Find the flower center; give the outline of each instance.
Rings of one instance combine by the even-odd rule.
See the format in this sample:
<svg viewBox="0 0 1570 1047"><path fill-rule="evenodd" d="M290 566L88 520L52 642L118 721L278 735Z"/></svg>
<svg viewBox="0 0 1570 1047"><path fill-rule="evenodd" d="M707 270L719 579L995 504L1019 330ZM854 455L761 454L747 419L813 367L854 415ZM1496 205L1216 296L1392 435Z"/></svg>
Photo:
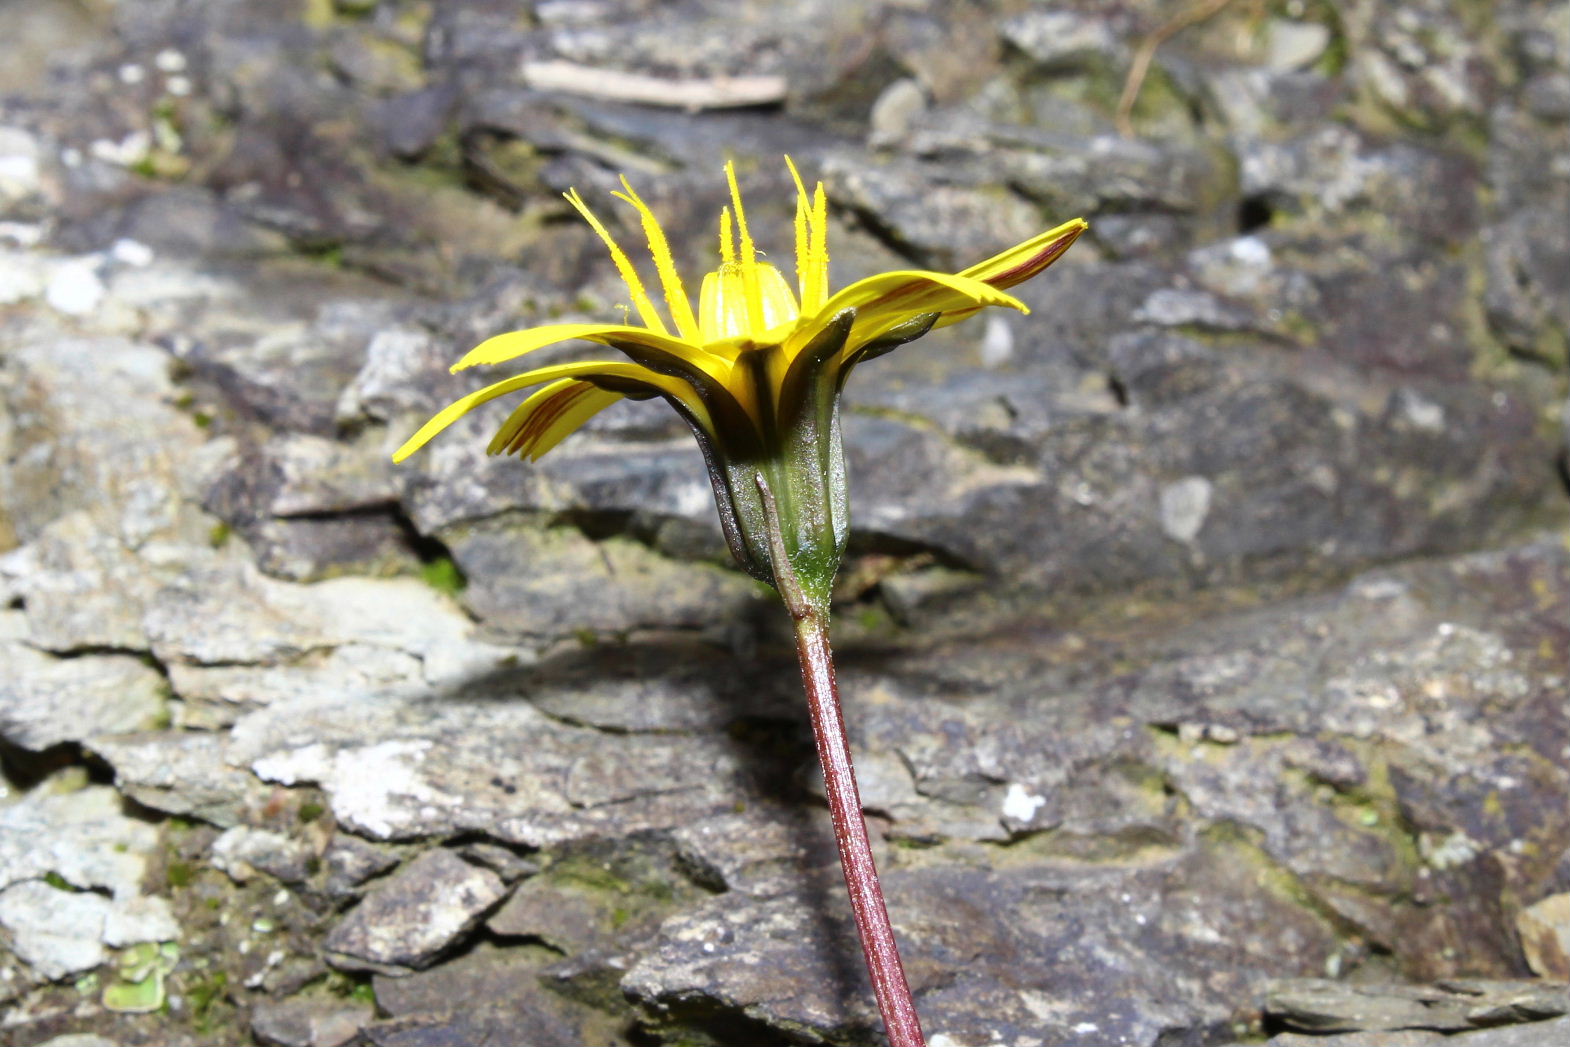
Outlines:
<svg viewBox="0 0 1570 1047"><path fill-rule="evenodd" d="M771 263L744 262L725 262L718 270L706 274L701 288L698 320L702 341L707 346L722 342L767 342L769 332L782 325L795 323L800 313L796 297L780 272Z"/></svg>

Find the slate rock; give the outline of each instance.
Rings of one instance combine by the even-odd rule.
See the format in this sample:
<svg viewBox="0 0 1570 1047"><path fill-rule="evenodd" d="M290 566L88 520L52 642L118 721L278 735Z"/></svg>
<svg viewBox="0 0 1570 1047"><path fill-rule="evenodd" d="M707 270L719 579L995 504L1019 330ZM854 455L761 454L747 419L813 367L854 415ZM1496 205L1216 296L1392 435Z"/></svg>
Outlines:
<svg viewBox="0 0 1570 1047"><path fill-rule="evenodd" d="M269 439L262 447L233 454L221 465L204 498L204 506L221 518L247 541L264 572L292 580L314 580L355 569L357 573L384 574L415 563L407 532L390 510L397 497L389 460L378 447L355 447L303 433Z"/></svg>
<svg viewBox="0 0 1570 1047"><path fill-rule="evenodd" d="M244 883L263 871L287 883L299 883L306 879L313 854L307 844L272 831L245 826L235 826L226 830L213 841L210 852L213 865L226 873L238 883Z"/></svg>
<svg viewBox="0 0 1570 1047"><path fill-rule="evenodd" d="M141 895L114 901L105 918L103 934L103 943L116 948L124 948L151 942L173 942L181 939L181 929L170 902L161 896Z"/></svg>
<svg viewBox="0 0 1570 1047"><path fill-rule="evenodd" d="M161 255L167 254L176 258L202 258L214 260L244 259L281 250L285 245L282 239L246 222L237 207L212 189L200 186L177 185L137 198L116 215L115 236L145 244Z"/></svg>
<svg viewBox="0 0 1570 1047"><path fill-rule="evenodd" d="M575 1043L624 1044L615 1017L547 989L541 974L550 954L534 948L502 948L490 943L481 943L460 956L439 965L401 977L375 976L378 1005L390 1018L367 1027L364 1034L370 1043L412 1047L449 1043L509 1043L548 1045Z"/></svg>
<svg viewBox="0 0 1570 1047"><path fill-rule="evenodd" d="M136 897L157 843L157 830L145 821L128 815L122 798L113 787L98 786L70 789L66 779L47 778L13 802L0 806L0 887L40 879L53 872L78 891L101 890L118 899Z"/></svg>
<svg viewBox="0 0 1570 1047"><path fill-rule="evenodd" d="M1430 243L1454 242L1476 233L1482 214L1478 196L1484 173L1463 156L1402 141L1385 144L1341 125L1325 124L1284 141L1253 141L1241 149L1241 190L1245 197L1264 201L1283 214L1328 222L1357 221L1360 215L1378 211L1400 231Z"/></svg>
<svg viewBox="0 0 1570 1047"><path fill-rule="evenodd" d="M397 854L347 833L336 833L322 856L322 863L327 873L327 890L336 896L352 895L365 883L398 865Z"/></svg>
<svg viewBox="0 0 1570 1047"><path fill-rule="evenodd" d="M1410 1030L1371 1032L1362 1031L1327 1035L1312 1035L1287 1032L1271 1038L1265 1047L1432 1047L1442 1044L1452 1047L1538 1047L1559 1042L1570 1030L1570 1020L1560 1018L1546 1021L1533 1021L1447 1035L1428 1031Z"/></svg>
<svg viewBox="0 0 1570 1047"><path fill-rule="evenodd" d="M1317 979L1283 983L1273 988L1265 1001L1265 1013L1296 1030L1325 1033L1361 1030L1426 1029L1441 1032L1455 1032L1489 1025L1540 1021L1564 1016L1570 1009L1570 992L1552 983L1462 981L1442 982L1433 986L1354 986Z"/></svg>
<svg viewBox="0 0 1570 1047"><path fill-rule="evenodd" d="M1565 302L1570 295L1570 235L1565 232L1567 208L1542 207L1524 211L1504 222L1492 226L1485 232L1487 285L1484 297L1491 326L1516 350L1555 362L1570 358L1563 332L1567 327Z"/></svg>
<svg viewBox="0 0 1570 1047"><path fill-rule="evenodd" d="M145 650L148 642L142 620L150 604L179 564L157 563L131 549L87 509L71 511L47 524L33 541L0 559L0 571L27 607L27 639L36 646L60 654L96 649Z"/></svg>
<svg viewBox="0 0 1570 1047"><path fill-rule="evenodd" d="M361 366L363 349L378 328L388 323L388 313L366 303L341 303L336 313L328 312L311 322L297 320L293 323L272 321L259 336L247 336L239 331L215 332L213 339L194 344L183 358L197 379L214 384L242 414L281 429L331 436L339 397Z"/></svg>
<svg viewBox="0 0 1570 1047"><path fill-rule="evenodd" d="M1125 51L1114 24L1108 19L1086 17L1078 12L1031 10L1008 19L1000 25L1004 38L1031 58L1040 71L1053 73L1092 70L1104 64L1120 62Z"/></svg>
<svg viewBox="0 0 1570 1047"><path fill-rule="evenodd" d="M1090 1035L1116 1043L1155 1044L1166 1029L1224 1021L1232 1006L1226 986L1242 986L1289 949L1307 967L1317 951L1333 948L1333 931L1260 884L1225 848L1140 867L1088 869L1027 863L1004 870L938 868L885 871L883 882L925 1026L960 1043L993 1038L1023 1045L1077 1042ZM667 922L657 946L622 981L652 1024L698 1024L729 1011L831 1042L859 1037L876 1021L850 926L848 908L835 893L795 893L766 899L722 897ZM1201 898L1211 890L1228 893L1229 903L1215 908Z"/></svg>
<svg viewBox="0 0 1570 1047"><path fill-rule="evenodd" d="M944 271L958 269L988 257L999 243L1018 243L1041 231L1039 212L1023 200L1007 194L937 180L916 164L888 163L877 169L874 176L859 163L831 156L823 166L823 175L829 194L843 206L855 208L907 252Z"/></svg>
<svg viewBox="0 0 1570 1047"><path fill-rule="evenodd" d="M275 705L247 716L236 727L244 742L238 752L262 779L288 785L310 782L321 786L339 823L362 835L384 840L480 830L502 841L538 847L614 831L625 833L672 826L732 805L750 780L746 747L720 735L617 734L555 722L527 704L478 688L435 703L418 694L364 696L349 700Z"/></svg>
<svg viewBox="0 0 1570 1047"><path fill-rule="evenodd" d="M614 731L663 733L668 732L721 731L747 718L793 714L799 707L799 696L769 673L740 666L733 652L714 644L673 639L638 645L600 646L557 652L517 676L534 707L559 720ZM765 617L773 609L759 606L758 617Z"/></svg>
<svg viewBox="0 0 1570 1047"><path fill-rule="evenodd" d="M1544 978L1562 981L1570 980L1570 894L1555 894L1540 900L1522 911L1516 921L1522 944L1528 963L1536 974Z"/></svg>
<svg viewBox="0 0 1570 1047"><path fill-rule="evenodd" d="M311 652L342 647L369 647L374 653L412 654L422 660L421 676L430 683L462 678L491 669L517 654L478 640L470 623L445 595L416 579L341 577L304 585L267 578L249 566L225 564L187 573L163 590L144 622L154 651L164 662L192 665L272 665L295 662ZM387 671L372 658L362 657L337 662L348 674Z"/></svg>
<svg viewBox="0 0 1570 1047"><path fill-rule="evenodd" d="M165 680L158 672L134 657L120 655L84 656L60 660L40 653L25 644L0 641L0 650L11 669L0 684L0 738L25 749L40 751L61 743L80 739L84 733L125 733L148 727L163 713L167 696Z"/></svg>
<svg viewBox="0 0 1570 1047"><path fill-rule="evenodd" d="M66 1033L52 1038L42 1043L39 1047L119 1047L118 1042L94 1033Z"/></svg>
<svg viewBox="0 0 1570 1047"><path fill-rule="evenodd" d="M327 998L295 997L283 1000L263 1000L253 1007L250 1016L251 1030L260 1042L271 1047L340 1047L353 1039L374 1017L374 1007L368 1004Z"/></svg>
<svg viewBox="0 0 1570 1047"><path fill-rule="evenodd" d="M832 883L839 866L831 829L822 813L750 804L744 811L726 813L678 827L672 834L682 861L693 877L710 888L766 897L798 890L807 882ZM859 762L859 777L866 780L867 761ZM864 798L872 792L862 785Z"/></svg>
<svg viewBox="0 0 1570 1047"><path fill-rule="evenodd" d="M9 417L23 423L13 438L27 441L33 451L8 461L3 472L4 492L0 505L20 539L31 540L56 518L75 509L89 510L99 526L133 549L151 541L193 540L201 533L182 497L193 447L200 442L200 431L188 416L171 406L177 394L170 377L172 359L160 349L113 337L77 337L40 328L8 347L8 365L0 390ZM117 398L103 395L106 382L120 391ZM117 441L105 441L104 432L117 433Z"/></svg>
<svg viewBox="0 0 1570 1047"><path fill-rule="evenodd" d="M488 930L507 939L534 939L576 960L574 975L580 979L599 962L624 972L627 957L637 952L652 936L663 919L703 896L687 879L674 850L661 834L648 834L612 849L597 841L568 846L549 856L541 870L517 885L508 899L485 921Z"/></svg>
<svg viewBox="0 0 1570 1047"><path fill-rule="evenodd" d="M371 892L326 938L323 945L334 964L344 968L401 972L428 966L444 951L456 944L505 893L501 881L491 871L470 865L451 852L440 848L420 855Z"/></svg>
<svg viewBox="0 0 1570 1047"><path fill-rule="evenodd" d="M493 871L507 884L538 873L541 867L539 862L514 849L486 841L474 841L458 849L460 854L465 860Z"/></svg>
<svg viewBox="0 0 1570 1047"><path fill-rule="evenodd" d="M559 637L586 631L593 634L656 628L691 628L712 621L714 609L723 607L725 616L742 615L755 598L756 588L738 572L708 565L672 562L638 543L614 539L595 542L573 529L509 525L505 519L444 531L441 536L470 583L461 597L470 611L485 622L489 633L503 639L524 640Z"/></svg>
<svg viewBox="0 0 1570 1047"><path fill-rule="evenodd" d="M154 810L197 818L221 827L231 827L245 820L247 811L261 809L266 803L265 789L255 776L228 761L226 740L215 732L183 731L179 732L154 732L100 737L94 740L92 749L115 769L118 787L128 796Z"/></svg>
<svg viewBox="0 0 1570 1047"><path fill-rule="evenodd" d="M432 146L445 129L455 110L458 99L456 91L449 85L436 85L392 96L384 101L376 112L375 119L381 130L383 143L392 155L408 160L417 158Z"/></svg>
<svg viewBox="0 0 1570 1047"><path fill-rule="evenodd" d="M1479 58L1483 41L1450 4L1420 2L1398 17L1383 11L1369 22L1365 37L1355 40L1351 54L1353 75L1384 104L1416 125L1439 129L1466 117L1479 118L1499 88L1490 65Z"/></svg>
<svg viewBox="0 0 1570 1047"><path fill-rule="evenodd" d="M93 893L61 890L36 880L25 880L0 891L0 927L4 927L12 949L43 978L55 980L96 967L105 961L108 955L102 943L103 927L111 905L109 900Z"/></svg>

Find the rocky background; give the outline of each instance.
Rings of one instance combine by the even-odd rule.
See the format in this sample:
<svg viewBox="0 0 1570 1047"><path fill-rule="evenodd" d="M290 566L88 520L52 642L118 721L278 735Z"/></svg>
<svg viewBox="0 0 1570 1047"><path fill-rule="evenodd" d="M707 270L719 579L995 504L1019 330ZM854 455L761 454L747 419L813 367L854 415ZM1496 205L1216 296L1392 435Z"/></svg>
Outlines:
<svg viewBox="0 0 1570 1047"><path fill-rule="evenodd" d="M1565 540L1570 244L1570 5L1523 0L1198 0L739 2L732 0L7 0L0 14L0 1035L7 1044L592 1045L874 1044L879 1037L834 858L782 610L727 562L696 448L661 404L621 404L534 467L482 457L491 411L396 470L387 455L431 409L473 386L444 365L489 333L551 320L615 318L625 295L599 244L558 196L575 185L602 211L623 171L666 219L691 278L709 266L725 157L738 161L760 240L789 266L788 153L829 186L836 283L889 267L959 268L1079 213L1093 229L1054 270L1021 289L1034 314L979 316L861 370L850 392L848 432L856 521L837 627L849 721L897 929L934 1047L1255 1042L1331 1047L1523 1047L1564 1041L1570 964L1570 549Z"/></svg>

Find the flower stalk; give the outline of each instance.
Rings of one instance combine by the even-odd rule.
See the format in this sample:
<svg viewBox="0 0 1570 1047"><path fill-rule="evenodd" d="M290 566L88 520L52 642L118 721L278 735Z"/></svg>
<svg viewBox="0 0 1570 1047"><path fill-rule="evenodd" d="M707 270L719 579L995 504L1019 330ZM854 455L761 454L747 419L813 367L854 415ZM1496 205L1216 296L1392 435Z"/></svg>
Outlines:
<svg viewBox="0 0 1570 1047"><path fill-rule="evenodd" d="M779 507L767 481L760 472L754 479L764 508L774 570L774 583L793 619L797 651L841 866L875 996L891 1047L925 1047L925 1041L893 932L868 835L841 706L829 637L829 590L805 588L787 552Z"/></svg>
<svg viewBox="0 0 1570 1047"><path fill-rule="evenodd" d="M925 1041L891 926L866 827L839 699L829 637L828 614L812 614L795 620L796 642L818 755L821 764L838 851L866 964L891 1047L925 1047Z"/></svg>
<svg viewBox="0 0 1570 1047"><path fill-rule="evenodd" d="M835 573L829 573L829 587L804 587L785 544L785 531L777 500L760 471L755 478L765 518L776 587L796 627L796 655L801 661L801 680L807 694L807 709L812 717L812 738L816 745L841 865L867 967L890 1047L927 1047L893 931L864 815L840 699L840 687L834 677L834 650L829 643L829 592Z"/></svg>

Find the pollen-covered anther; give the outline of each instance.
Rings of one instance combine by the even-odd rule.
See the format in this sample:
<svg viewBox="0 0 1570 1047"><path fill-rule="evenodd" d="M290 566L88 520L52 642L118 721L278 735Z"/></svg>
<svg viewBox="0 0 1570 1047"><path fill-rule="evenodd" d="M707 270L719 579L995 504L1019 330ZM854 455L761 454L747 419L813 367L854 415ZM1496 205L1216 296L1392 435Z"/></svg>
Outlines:
<svg viewBox="0 0 1570 1047"><path fill-rule="evenodd" d="M701 288L698 319L700 335L705 345L730 342L767 343L780 340L769 336L779 328L794 324L799 315L799 307L794 294L782 274L769 263L731 262L706 275Z"/></svg>

